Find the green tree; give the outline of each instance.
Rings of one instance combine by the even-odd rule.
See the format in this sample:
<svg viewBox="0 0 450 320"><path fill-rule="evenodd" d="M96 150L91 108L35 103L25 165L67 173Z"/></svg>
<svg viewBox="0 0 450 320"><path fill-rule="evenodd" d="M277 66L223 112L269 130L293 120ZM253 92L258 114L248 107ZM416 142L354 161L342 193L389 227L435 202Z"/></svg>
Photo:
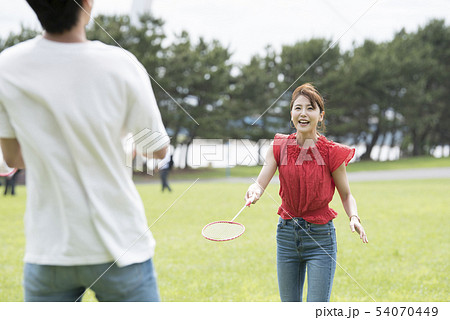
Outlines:
<svg viewBox="0 0 450 320"><path fill-rule="evenodd" d="M235 88L233 92L232 99L234 102L232 116L233 121L232 136L238 138L246 138L254 140L272 138L276 132L279 132L281 127L289 121L289 114L284 115L284 123L280 124L281 113L280 102L275 100L280 96L279 59L275 51L268 45L264 56L254 55L248 64L241 67L240 73L235 80Z"/></svg>
<svg viewBox="0 0 450 320"><path fill-rule="evenodd" d="M34 30L30 29L23 26L22 25L20 33L16 34L14 33L10 33L6 39L0 39L0 52L1 52L5 49L12 46L24 41L31 39L37 36L41 32Z"/></svg>
<svg viewBox="0 0 450 320"><path fill-rule="evenodd" d="M404 29L397 33L391 42L379 43L367 41L362 45L342 54L339 48L326 39L313 39L283 46L279 54L269 46L264 55L253 56L248 64L235 66L230 62L231 52L217 40L207 41L200 39L193 44L187 32L183 32L168 44L163 27L165 22L145 14L138 24L131 24L128 16L97 16L87 30L87 38L123 47L133 53L146 69L151 79L164 122L175 143L191 143L194 138L248 138L255 140L270 138L277 132L289 132L289 104L291 92L300 84L310 82L316 85L326 99L326 122L329 135L336 140L351 140L355 143L363 142L368 147L362 159L369 159L375 145L387 143L390 136L390 146L401 145L402 155L420 155L430 153L437 145L449 145L450 102L450 27L445 25L445 20L433 20L415 32L407 33ZM11 34L5 39L0 39L0 52L6 48L36 36L38 32L23 27L19 34Z"/></svg>
<svg viewBox="0 0 450 320"><path fill-rule="evenodd" d="M289 106L291 95L295 88L304 83L309 82L316 86L327 101L331 91L331 87L325 80L339 69L343 59L339 46L334 44L329 40L318 38L300 42L290 46L286 45L282 47L279 66L280 80L282 78L280 91L284 93L281 98L280 104L282 108L280 115L283 119L287 119L286 124L289 120ZM333 117L327 110L325 123L329 123L328 119ZM287 124L284 130L292 130Z"/></svg>
<svg viewBox="0 0 450 320"><path fill-rule="evenodd" d="M174 143L185 143L190 144L195 137L209 138L220 138L225 135L229 116L226 106L229 101L229 88L231 80L230 74L232 66L230 59L231 55L228 49L223 47L218 41L214 40L209 43L200 37L198 43L193 44L187 32L182 32L172 44L165 51L163 72L164 76L162 83L169 94L165 97L160 95L159 103L166 120L166 125L173 130Z"/></svg>
<svg viewBox="0 0 450 320"><path fill-rule="evenodd" d="M331 92L328 107L329 121L333 123L329 128L330 133L334 136L345 138L350 138L356 143L363 142L366 146L366 150L361 159L369 159L375 145L380 144L392 129L395 117L393 113L396 100L396 92L397 80L393 77L392 60L388 51L388 46L385 42L380 44L366 40L363 45L344 55L344 61L336 72L329 75L326 82Z"/></svg>
<svg viewBox="0 0 450 320"><path fill-rule="evenodd" d="M338 68L341 56L339 45L332 46L332 41L320 38L299 42L291 46L283 45L280 55L280 71L283 75L283 85L292 86L292 90L303 83L308 82L312 82L319 86L321 85L324 78L330 71L334 71Z"/></svg>
<svg viewBox="0 0 450 320"><path fill-rule="evenodd" d="M403 146L403 153L414 156L428 154L434 146L450 143L450 137L448 127L450 120L449 104L450 94L448 89L450 85L450 27L446 27L443 20L433 20L423 28L419 28L418 33L407 33L403 31L396 36L392 43L396 48L399 57L398 64L398 77L402 79L405 85L403 90L404 94L400 102L400 111L404 118L404 132L405 138Z"/></svg>

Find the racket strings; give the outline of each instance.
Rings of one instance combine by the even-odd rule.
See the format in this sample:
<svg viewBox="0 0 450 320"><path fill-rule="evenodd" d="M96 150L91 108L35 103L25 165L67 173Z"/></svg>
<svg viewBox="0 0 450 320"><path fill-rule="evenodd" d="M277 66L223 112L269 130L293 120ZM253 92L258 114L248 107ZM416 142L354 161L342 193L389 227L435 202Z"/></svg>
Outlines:
<svg viewBox="0 0 450 320"><path fill-rule="evenodd" d="M245 227L241 224L235 222L223 221L220 221L211 223L204 227L202 233L204 237L210 240L220 241L224 241L233 239L241 235L245 231Z"/></svg>

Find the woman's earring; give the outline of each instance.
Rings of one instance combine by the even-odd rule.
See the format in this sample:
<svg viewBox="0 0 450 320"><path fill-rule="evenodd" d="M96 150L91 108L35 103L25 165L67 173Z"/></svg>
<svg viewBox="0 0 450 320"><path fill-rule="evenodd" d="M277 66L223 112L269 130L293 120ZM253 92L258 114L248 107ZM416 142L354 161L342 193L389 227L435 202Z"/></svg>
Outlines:
<svg viewBox="0 0 450 320"><path fill-rule="evenodd" d="M292 120L290 120L290 124L289 122L291 128L294 128L295 130L295 128L294 124Z"/></svg>

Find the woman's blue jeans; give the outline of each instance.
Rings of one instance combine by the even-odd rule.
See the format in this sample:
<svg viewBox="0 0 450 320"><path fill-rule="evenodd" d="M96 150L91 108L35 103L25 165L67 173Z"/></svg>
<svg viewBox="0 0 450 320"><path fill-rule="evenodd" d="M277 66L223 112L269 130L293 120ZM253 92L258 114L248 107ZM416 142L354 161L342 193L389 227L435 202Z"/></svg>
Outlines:
<svg viewBox="0 0 450 320"><path fill-rule="evenodd" d="M284 220L280 217L277 229L277 269L279 288L281 301L285 302L290 301L302 301L303 287L304 286L305 274L307 272L308 285L307 302L329 302L336 265L336 257L337 249L335 229L332 221L322 225L310 223L301 218L296 218L289 220Z"/></svg>

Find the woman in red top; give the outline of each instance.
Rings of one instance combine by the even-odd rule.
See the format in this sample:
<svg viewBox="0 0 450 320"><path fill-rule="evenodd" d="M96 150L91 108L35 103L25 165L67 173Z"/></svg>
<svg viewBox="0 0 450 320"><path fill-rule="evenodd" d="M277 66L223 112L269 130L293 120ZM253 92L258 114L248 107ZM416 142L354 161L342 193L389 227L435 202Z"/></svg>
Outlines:
<svg viewBox="0 0 450 320"><path fill-rule="evenodd" d="M329 301L336 264L336 254L337 248L335 231L332 220L338 213L328 206L337 187L345 210L350 220L350 230L358 232L363 243L368 243L367 236L361 224L355 200L351 194L345 167L354 155L355 150L327 139L318 133L319 129L324 129L323 120L325 115L323 98L313 86L307 83L295 89L291 101L291 120L297 132L290 135L276 134L272 145L267 152L265 164L262 169L255 184L251 185L246 194L246 201L254 197L254 203L260 198L277 169L279 170L281 205L278 211L280 216L277 228L277 271L281 301L301 301L306 270L308 274L308 288L307 301Z"/></svg>

